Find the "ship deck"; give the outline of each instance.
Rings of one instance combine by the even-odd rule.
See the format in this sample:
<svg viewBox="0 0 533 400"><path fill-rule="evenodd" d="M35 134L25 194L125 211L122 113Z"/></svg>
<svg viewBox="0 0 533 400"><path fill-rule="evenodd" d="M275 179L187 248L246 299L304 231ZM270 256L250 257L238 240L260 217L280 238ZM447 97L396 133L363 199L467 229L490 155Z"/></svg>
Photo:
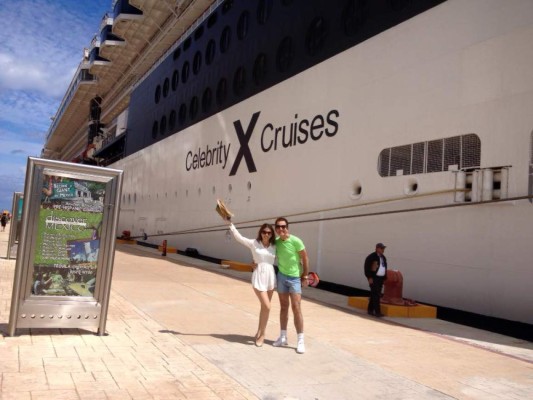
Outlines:
<svg viewBox="0 0 533 400"><path fill-rule="evenodd" d="M222 268L218 265L169 253L164 258L158 250L122 244L117 246L106 337L84 330L18 329L16 337L7 337L7 330L15 261L6 259L8 230L0 233L0 328L3 334L0 340L0 399L13 399L299 399L514 399L533 398L533 343L436 319L404 318L372 318L362 310L348 306L347 297L313 288L305 289L303 304L307 352L301 356L295 352L296 339L291 317L289 323L289 347L275 349L271 344L279 332L279 303L274 296L265 345L259 348L252 344L258 318L258 302L249 283L250 273Z"/></svg>

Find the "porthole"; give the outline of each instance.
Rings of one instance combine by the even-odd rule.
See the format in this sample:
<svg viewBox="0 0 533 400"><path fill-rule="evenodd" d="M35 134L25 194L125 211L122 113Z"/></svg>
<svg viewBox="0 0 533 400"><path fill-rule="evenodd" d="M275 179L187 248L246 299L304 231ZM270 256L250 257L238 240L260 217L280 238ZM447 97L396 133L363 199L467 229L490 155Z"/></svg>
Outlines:
<svg viewBox="0 0 533 400"><path fill-rule="evenodd" d="M225 0L222 6L222 14L224 15L232 8L233 4L233 0Z"/></svg>
<svg viewBox="0 0 533 400"><path fill-rule="evenodd" d="M245 68L241 66L236 71L234 75L233 86L234 93L237 95L242 95L244 92L246 88L246 72Z"/></svg>
<svg viewBox="0 0 533 400"><path fill-rule="evenodd" d="M286 72L290 67L293 61L294 57L294 51L291 37L286 36L280 43L278 47L277 54L277 67L279 72Z"/></svg>
<svg viewBox="0 0 533 400"><path fill-rule="evenodd" d="M189 75L189 71L190 67L189 66L189 62L185 62L182 67L181 77L182 79L182 83L186 83L188 79Z"/></svg>
<svg viewBox="0 0 533 400"><path fill-rule="evenodd" d="M267 74L267 61L266 54L262 53L256 57L255 63L254 61L253 76L254 82L256 85L260 85L264 81Z"/></svg>
<svg viewBox="0 0 533 400"><path fill-rule="evenodd" d="M196 76L198 74L201 68L202 60L202 56L199 50L195 54L193 61L193 72Z"/></svg>
<svg viewBox="0 0 533 400"><path fill-rule="evenodd" d="M247 188L250 192L252 185L250 181L249 180L247 184Z"/></svg>
<svg viewBox="0 0 533 400"><path fill-rule="evenodd" d="M208 43L206 49L205 53L205 57L206 65L210 65L213 61L215 56L216 46L216 45L215 41L211 39Z"/></svg>
<svg viewBox="0 0 533 400"><path fill-rule="evenodd" d="M230 27L226 26L222 32L220 39L220 49L221 53L224 53L229 49L231 41L231 31Z"/></svg>
<svg viewBox="0 0 533 400"><path fill-rule="evenodd" d="M157 136L158 130L159 130L158 123L157 121L154 121L152 128L152 137L154 140Z"/></svg>
<svg viewBox="0 0 533 400"><path fill-rule="evenodd" d="M187 114L187 106L184 104L186 103L182 103L179 109L178 117L178 121L180 125L183 125L185 123Z"/></svg>
<svg viewBox="0 0 533 400"><path fill-rule="evenodd" d="M228 186L228 190L231 194L232 190L232 184L229 184Z"/></svg>
<svg viewBox="0 0 533 400"><path fill-rule="evenodd" d="M137 198L137 196L135 192L134 194L134 204L136 204Z"/></svg>
<svg viewBox="0 0 533 400"><path fill-rule="evenodd" d="M186 193L186 197L188 197L189 192L187 188L185 195Z"/></svg>
<svg viewBox="0 0 533 400"><path fill-rule="evenodd" d="M158 104L160 100L161 94L161 86L159 85L157 85L154 96L155 103Z"/></svg>
<svg viewBox="0 0 533 400"><path fill-rule="evenodd" d="M178 59L181 53L181 48L178 47L175 51L174 49L173 55L173 59L174 61Z"/></svg>
<svg viewBox="0 0 533 400"><path fill-rule="evenodd" d="M415 178L411 177L405 182L404 191L405 195L413 195L417 193L419 188L418 180Z"/></svg>
<svg viewBox="0 0 533 400"><path fill-rule="evenodd" d="M198 98L199 97L195 96L191 99L190 105L189 112L190 119L193 120L196 118L198 112L199 104Z"/></svg>
<svg viewBox="0 0 533 400"><path fill-rule="evenodd" d="M214 26L216 24L217 20L217 14L215 11L208 19L207 23L207 27L210 28Z"/></svg>
<svg viewBox="0 0 533 400"><path fill-rule="evenodd" d="M166 116L164 116L161 118L159 130L161 135L165 135L167 126L167 120Z"/></svg>
<svg viewBox="0 0 533 400"><path fill-rule="evenodd" d="M175 91L177 89L179 82L179 74L178 70L174 70L172 77L172 84L171 86L173 91Z"/></svg>
<svg viewBox="0 0 533 400"><path fill-rule="evenodd" d="M214 185L212 188L212 194L215 194L216 190Z"/></svg>
<svg viewBox="0 0 533 400"><path fill-rule="evenodd" d="M201 196L201 188L198 188L198 195Z"/></svg>
<svg viewBox="0 0 533 400"><path fill-rule="evenodd" d="M212 99L212 92L210 88L209 87L205 89L202 96L202 111L205 113L209 111L211 107Z"/></svg>
<svg viewBox="0 0 533 400"><path fill-rule="evenodd" d="M348 36L355 36L359 31L362 25L364 24L366 16L366 2L361 1L357 0L351 0L347 2L347 3L343 11L342 16L342 22L344 33Z"/></svg>
<svg viewBox="0 0 533 400"><path fill-rule="evenodd" d="M243 40L246 36L248 32L249 26L249 12L246 10L241 13L237 25L237 36L239 40Z"/></svg>
<svg viewBox="0 0 533 400"><path fill-rule="evenodd" d="M357 199L361 198L362 194L362 186L359 180L355 181L352 187L351 194L350 192L350 197L353 199Z"/></svg>
<svg viewBox="0 0 533 400"><path fill-rule="evenodd" d="M165 97L165 99L168 95L170 86L169 79L167 78L165 78L163 86L163 97Z"/></svg>
<svg viewBox="0 0 533 400"><path fill-rule="evenodd" d="M176 121L176 112L177 111L173 110L170 112L169 119L169 129L172 133L175 127Z"/></svg>
<svg viewBox="0 0 533 400"><path fill-rule="evenodd" d="M183 46L183 50L186 51L189 49L192 43L192 41L191 37L188 37L184 42Z"/></svg>
<svg viewBox="0 0 533 400"><path fill-rule="evenodd" d="M306 48L308 55L313 56L319 53L324 46L328 32L326 21L323 17L316 17L311 23L307 31L306 40Z"/></svg>
<svg viewBox="0 0 533 400"><path fill-rule="evenodd" d="M194 36L195 41L199 40L202 36L204 32L204 28L205 27L201 26L195 31Z"/></svg>
<svg viewBox="0 0 533 400"><path fill-rule="evenodd" d="M257 12L257 19L258 23L262 25L266 23L270 17L270 16L272 12L272 0L260 0L258 5Z"/></svg>
<svg viewBox="0 0 533 400"><path fill-rule="evenodd" d="M225 78L221 78L218 83L217 88L216 97L217 103L220 107L225 102L227 95L227 82Z"/></svg>

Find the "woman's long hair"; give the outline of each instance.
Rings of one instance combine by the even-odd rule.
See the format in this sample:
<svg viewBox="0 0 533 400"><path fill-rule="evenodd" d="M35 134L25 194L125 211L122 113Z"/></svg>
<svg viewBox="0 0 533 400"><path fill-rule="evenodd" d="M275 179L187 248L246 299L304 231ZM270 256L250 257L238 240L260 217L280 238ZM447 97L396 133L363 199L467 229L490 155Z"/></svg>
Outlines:
<svg viewBox="0 0 533 400"><path fill-rule="evenodd" d="M261 233L263 230L268 228L271 232L270 238L269 241L271 245L275 245L275 232L272 225L268 224L269 223L264 223L259 229L256 239L259 243L262 243L262 240Z"/></svg>

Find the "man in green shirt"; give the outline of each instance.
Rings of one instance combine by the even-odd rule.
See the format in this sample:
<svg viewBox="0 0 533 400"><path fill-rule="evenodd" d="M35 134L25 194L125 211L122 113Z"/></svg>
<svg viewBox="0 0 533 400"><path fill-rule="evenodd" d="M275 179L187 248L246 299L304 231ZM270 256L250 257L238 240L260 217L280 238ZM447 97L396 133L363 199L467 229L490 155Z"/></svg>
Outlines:
<svg viewBox="0 0 533 400"><path fill-rule="evenodd" d="M276 253L278 260L277 289L280 302L280 318L281 332L279 337L273 344L275 347L288 346L287 333L289 306L292 305L295 326L298 336L297 347L296 351L301 354L305 352L304 335L304 326L303 315L301 309L301 304L302 286L308 286L309 259L302 240L295 236L289 234L289 224L286 218L280 217L275 220L275 229L278 236L276 239Z"/></svg>

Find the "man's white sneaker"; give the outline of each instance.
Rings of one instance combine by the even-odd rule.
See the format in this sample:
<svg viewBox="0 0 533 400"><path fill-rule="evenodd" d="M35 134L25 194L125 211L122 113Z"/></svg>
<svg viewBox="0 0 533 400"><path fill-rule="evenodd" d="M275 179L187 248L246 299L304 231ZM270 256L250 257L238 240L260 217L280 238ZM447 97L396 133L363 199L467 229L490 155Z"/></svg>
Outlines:
<svg viewBox="0 0 533 400"><path fill-rule="evenodd" d="M274 347L288 346L288 342L286 337L280 336L273 344Z"/></svg>
<svg viewBox="0 0 533 400"><path fill-rule="evenodd" d="M305 346L304 341L299 341L297 345L297 347L296 352L300 354L306 353L305 352Z"/></svg>

